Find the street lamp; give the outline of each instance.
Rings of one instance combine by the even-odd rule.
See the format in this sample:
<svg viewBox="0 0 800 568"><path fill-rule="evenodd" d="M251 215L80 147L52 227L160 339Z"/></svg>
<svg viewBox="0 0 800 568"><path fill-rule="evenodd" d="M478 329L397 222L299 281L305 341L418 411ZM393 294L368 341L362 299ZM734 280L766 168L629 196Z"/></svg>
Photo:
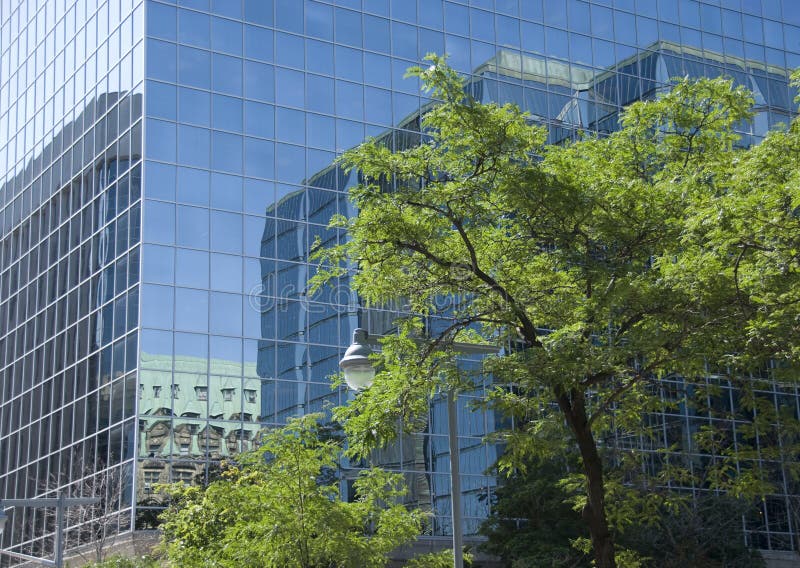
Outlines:
<svg viewBox="0 0 800 568"><path fill-rule="evenodd" d="M341 369L346 383L351 390L359 391L369 387L374 380L376 371L370 358L372 351L368 344L369 337L365 329L357 328L353 334L353 341L346 351L344 356L339 363Z"/></svg>
<svg viewBox="0 0 800 568"><path fill-rule="evenodd" d="M67 507L79 505L91 505L99 503L100 499L96 497L84 498L69 498L60 493L57 498L8 499L0 501L0 535L2 533L8 517L5 512L5 507L56 508L56 537L54 555L54 560L50 560L12 551L0 550L0 554L23 560L33 561L48 566L63 568L64 544L64 514Z"/></svg>
<svg viewBox="0 0 800 568"><path fill-rule="evenodd" d="M461 518L461 497L459 451L457 436L457 409L456 405L457 395L455 389L451 388L447 392L447 406L449 451L451 474L451 514L452 520L454 568L463 568L463 540ZM372 385L376 371L369 357L372 353L370 346L379 344L379 337L370 336L365 329L357 328L353 334L353 342L348 348L339 364L347 384L352 390L360 391ZM484 354L497 353L498 349L494 346L462 343L452 343L453 349L460 353L475 353Z"/></svg>

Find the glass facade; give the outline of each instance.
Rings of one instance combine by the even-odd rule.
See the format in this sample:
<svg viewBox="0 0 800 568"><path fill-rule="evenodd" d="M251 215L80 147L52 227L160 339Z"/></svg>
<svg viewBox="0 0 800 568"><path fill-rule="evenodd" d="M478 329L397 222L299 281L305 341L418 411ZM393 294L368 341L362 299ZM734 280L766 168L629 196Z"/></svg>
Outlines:
<svg viewBox="0 0 800 568"><path fill-rule="evenodd" d="M22 498L68 491L79 494L93 476L131 477L135 452L139 290L145 6L140 2L59 2L3 2L0 6L0 70L0 231L0 383L0 498ZM53 515L41 510L19 509L6 527L3 544L13 543L37 554L51 550L42 538L51 528ZM131 496L116 495L119 517L110 522L126 531L131 525Z"/></svg>
<svg viewBox="0 0 800 568"><path fill-rule="evenodd" d="M310 296L308 253L345 236L325 226L333 213L353 214L346 192L358 180L332 165L337 154L371 136L388 137L397 147L415 143L419 116L430 102L403 73L429 52L449 53L452 66L469 76L471 91L482 100L513 101L549 128L554 143L584 130L614 130L619 110L634 99L652 97L674 76L728 75L756 92L757 118L744 133L750 142L793 113L787 70L800 66L800 5L787 0L0 0L0 381L0 497L26 497L80 482L71 463L92 461L95 473L119 466L129 475L130 489L121 500L121 528L147 527L161 504L151 485L172 480L196 481L213 472L219 459L258 443L258 431L300 414L347 402L348 392L331 390L329 378L357 326L378 334L390 330L392 313L363 310L344 280ZM413 501L434 511L431 535L449 534L449 469L445 404L433 403L425 434L404 440L375 458L406 473ZM487 512L495 480L486 474L498 451L481 440L497 427L497 417L469 409L479 390L460 396L459 413L465 532L473 535ZM799 492L786 481L748 526L754 544L766 548L792 548L793 521L788 495ZM46 522L32 510L16 514L3 542L36 546ZM696 427L703 418L686 414L663 418L665 440ZM769 396L797 405L797 393L775 384Z"/></svg>

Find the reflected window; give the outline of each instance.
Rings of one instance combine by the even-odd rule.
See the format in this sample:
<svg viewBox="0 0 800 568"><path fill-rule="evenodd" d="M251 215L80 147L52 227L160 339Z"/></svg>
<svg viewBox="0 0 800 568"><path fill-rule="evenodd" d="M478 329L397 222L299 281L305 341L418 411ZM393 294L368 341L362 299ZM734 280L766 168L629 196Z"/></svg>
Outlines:
<svg viewBox="0 0 800 568"><path fill-rule="evenodd" d="M257 391L252 389L244 389L243 392L245 400L249 403L253 403L257 402Z"/></svg>
<svg viewBox="0 0 800 568"><path fill-rule="evenodd" d="M194 387L197 400L204 401L208 400L208 386L197 386Z"/></svg>
<svg viewBox="0 0 800 568"><path fill-rule="evenodd" d="M157 385L156 385L152 387L153 393L153 397L158 399L161 395L162 387Z"/></svg>
<svg viewBox="0 0 800 568"><path fill-rule="evenodd" d="M235 393L235 389L231 388L226 388L222 389L223 400L228 402L233 401Z"/></svg>

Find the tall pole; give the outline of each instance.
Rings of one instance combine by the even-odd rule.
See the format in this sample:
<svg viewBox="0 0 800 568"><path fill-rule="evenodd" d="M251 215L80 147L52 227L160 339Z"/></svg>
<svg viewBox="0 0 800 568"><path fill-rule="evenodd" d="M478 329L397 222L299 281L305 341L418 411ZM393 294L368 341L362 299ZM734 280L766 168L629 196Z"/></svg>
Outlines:
<svg viewBox="0 0 800 568"><path fill-rule="evenodd" d="M463 568L463 542L461 508L461 493L458 436L457 411L457 391L453 388L449 388L447 395L448 433L450 456L451 482L451 502L454 568Z"/></svg>
<svg viewBox="0 0 800 568"><path fill-rule="evenodd" d="M66 506L64 493L59 490L58 497L58 503L56 507L56 531L55 540L54 563L55 568L63 568L64 544L64 530L65 510Z"/></svg>

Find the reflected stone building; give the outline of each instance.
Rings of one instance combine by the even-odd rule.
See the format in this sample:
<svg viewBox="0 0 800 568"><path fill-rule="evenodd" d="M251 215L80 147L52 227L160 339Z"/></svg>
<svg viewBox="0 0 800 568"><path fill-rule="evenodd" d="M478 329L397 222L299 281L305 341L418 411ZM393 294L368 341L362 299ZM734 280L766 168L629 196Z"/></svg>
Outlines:
<svg viewBox="0 0 800 568"><path fill-rule="evenodd" d="M310 296L311 251L347 237L326 225L333 214L355 215L346 193L359 179L333 165L337 155L372 135L402 148L418 141L419 117L431 103L403 73L429 52L450 53L450 63L468 78L468 88L481 101L515 102L559 142L586 130L604 133L616 129L620 109L636 99L654 97L675 76L728 76L756 93L756 120L743 128L744 143L756 142L774 124L788 123L794 112L787 70L800 66L800 6L788 0L411 0L0 0L0 498L17 498L80 490L84 477L119 470L129 482L119 502L119 531L148 527L161 505L151 486L164 481L203 482L221 460L257 444L260 430L284 424L289 417L345 403L351 395L329 382L356 326L377 334L391 332L393 311L364 310L344 279ZM432 510L430 537L446 539L450 532L447 424L444 401L433 402L425 431L375 455L375 460L405 473L411 488L410 501ZM489 511L495 479L487 472L501 450L482 441L504 423L492 413L474 411L469 403L485 394L479 387L458 399L465 532L472 536ZM796 549L799 491L779 463L764 464L781 482L745 526L751 543L761 548ZM15 510L1 545L36 554L52 551L52 523L41 511ZM713 417L687 409L651 418L667 446L677 443L691 455L690 435ZM797 389L772 382L762 395L799 415ZM735 410L737 393L717 377L722 395L713 403ZM639 440L615 440L620 447L649 451ZM357 463L341 472L344 495ZM665 385L665 398L683 388L679 380Z"/></svg>

